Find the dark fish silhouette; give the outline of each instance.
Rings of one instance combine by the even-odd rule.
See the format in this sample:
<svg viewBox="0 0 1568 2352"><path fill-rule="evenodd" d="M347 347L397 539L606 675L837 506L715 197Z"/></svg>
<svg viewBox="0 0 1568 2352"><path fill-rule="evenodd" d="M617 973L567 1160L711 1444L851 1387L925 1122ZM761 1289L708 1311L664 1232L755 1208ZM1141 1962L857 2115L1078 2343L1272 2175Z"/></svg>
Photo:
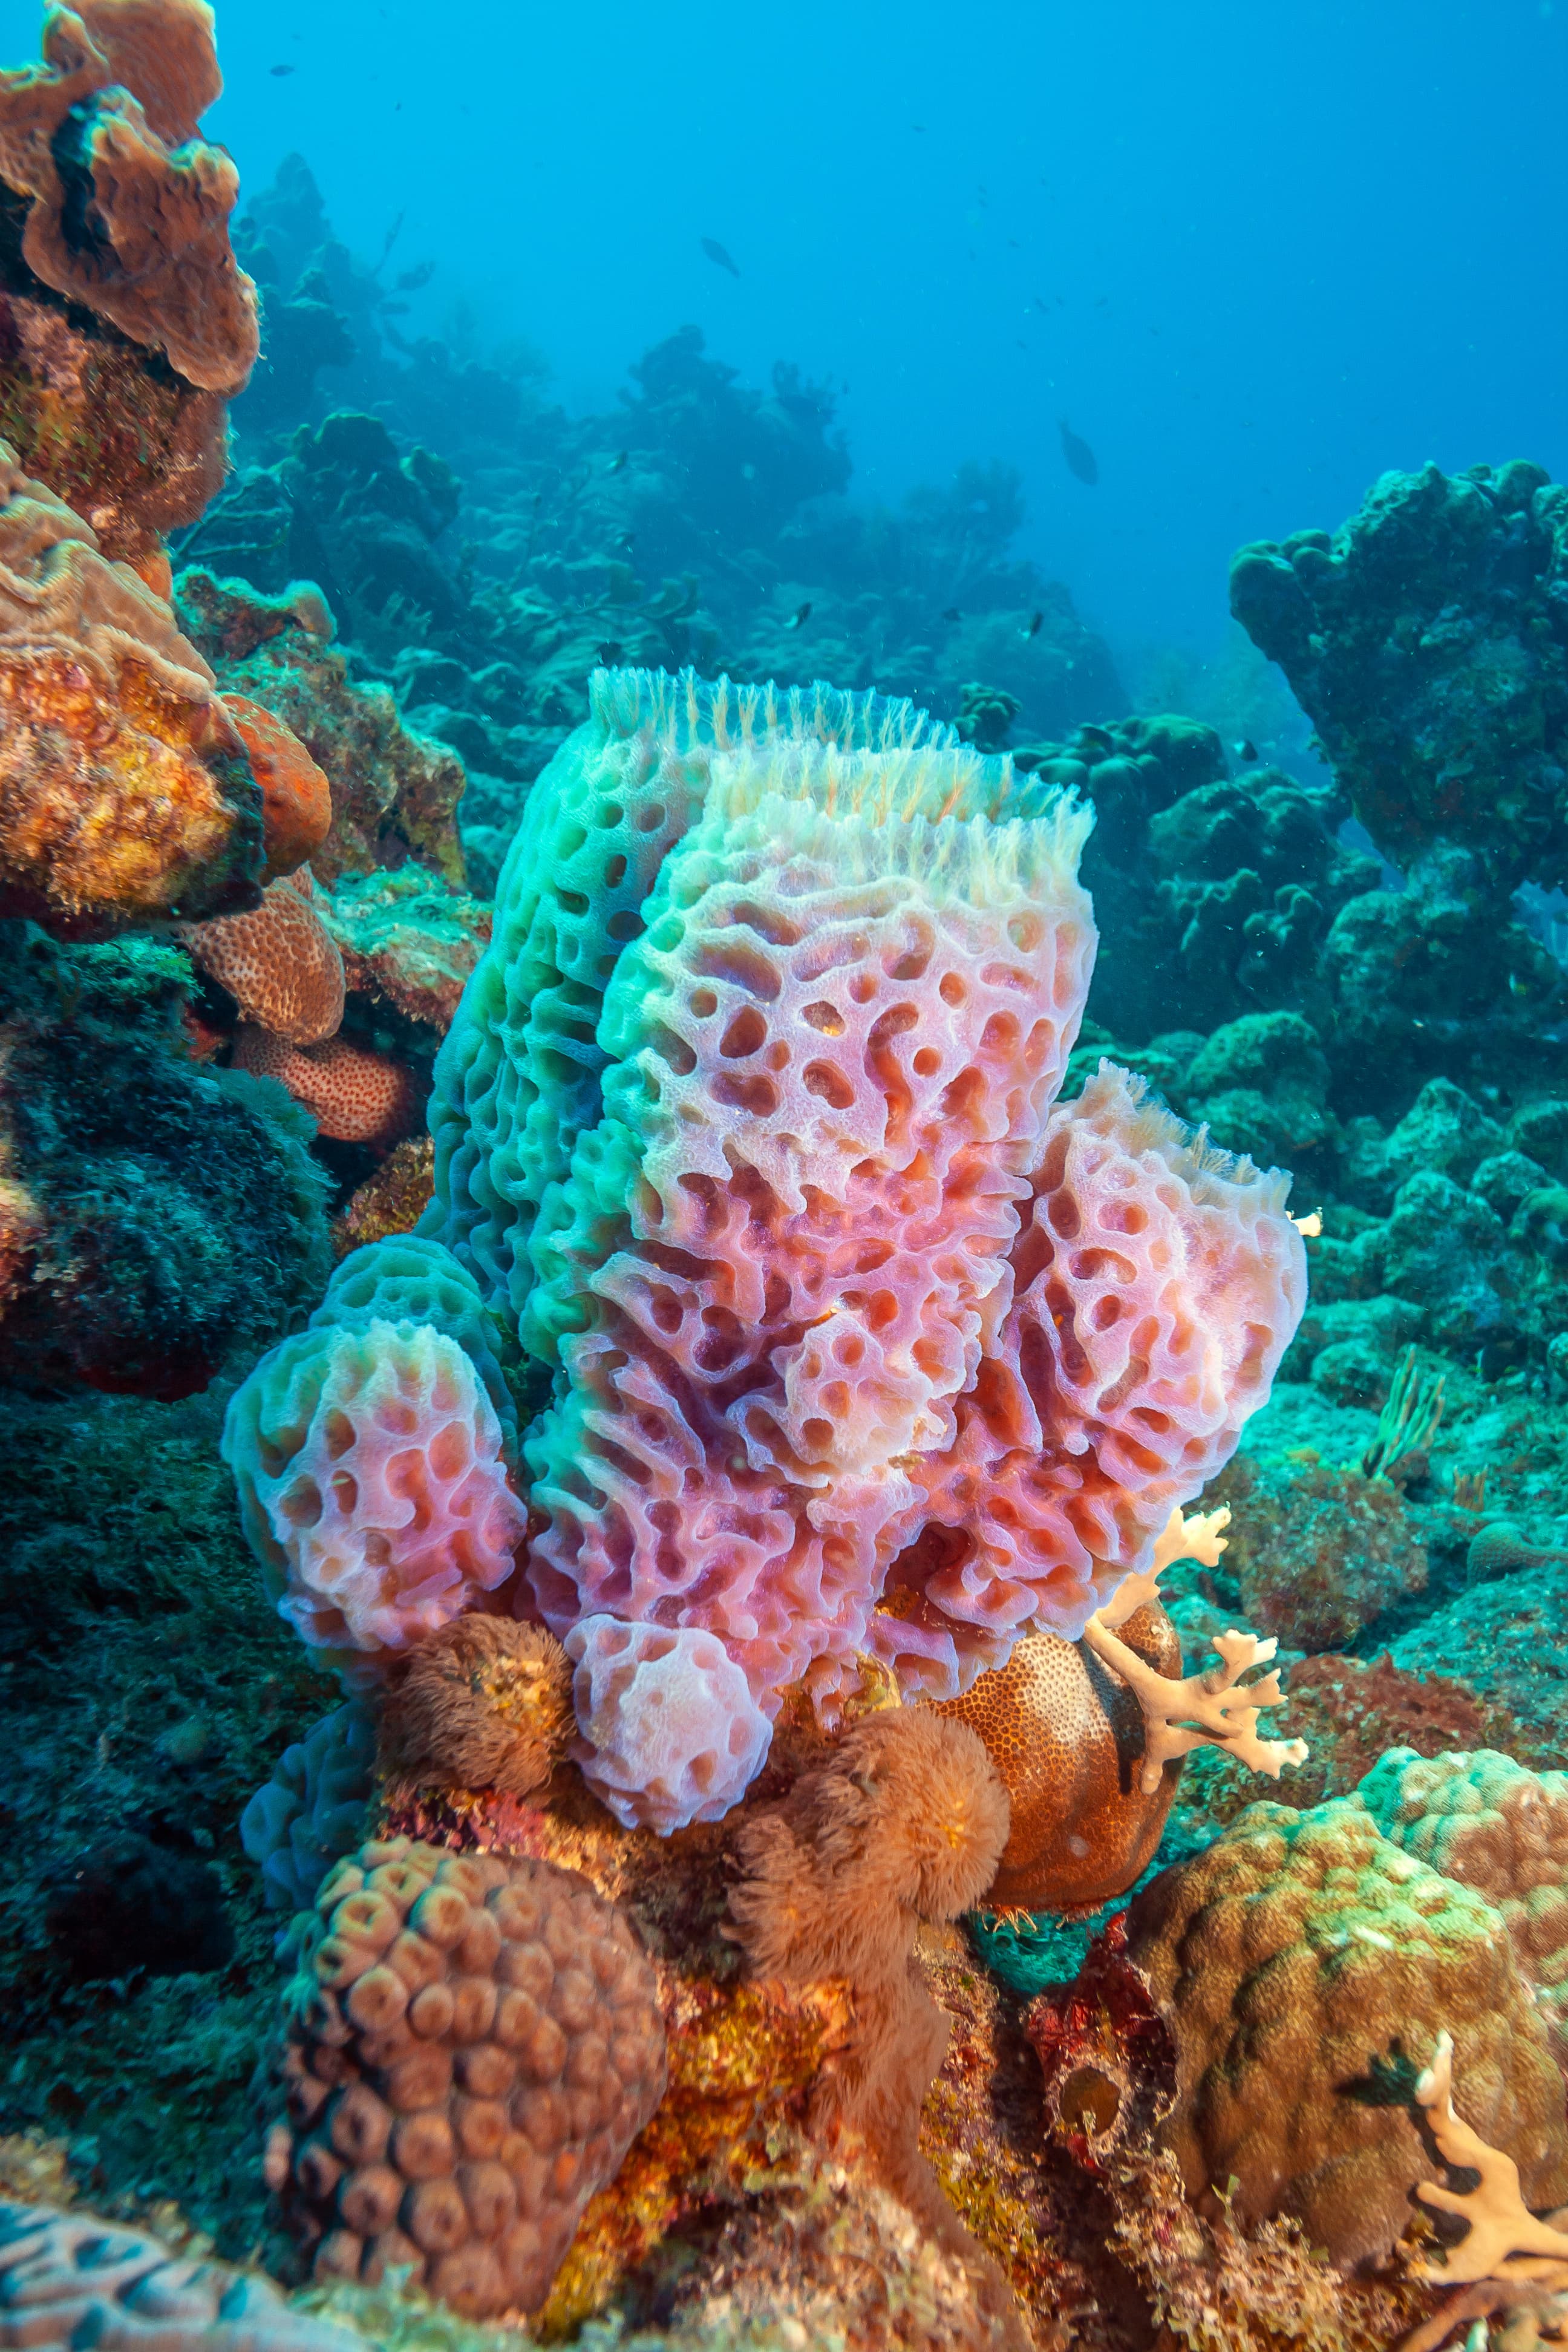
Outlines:
<svg viewBox="0 0 1568 2352"><path fill-rule="evenodd" d="M722 245L709 236L700 240L701 250L710 260L739 279L741 273L735 262Z"/></svg>
<svg viewBox="0 0 1568 2352"><path fill-rule="evenodd" d="M955 623L962 618L961 607L950 606L942 611L940 616L944 623Z"/></svg>
<svg viewBox="0 0 1568 2352"><path fill-rule="evenodd" d="M784 622L784 626L787 629L798 629L809 617L812 611L812 603L808 600L802 603L792 615Z"/></svg>
<svg viewBox="0 0 1568 2352"><path fill-rule="evenodd" d="M624 531L616 535L614 544L620 550L629 552L636 543L636 533L631 531Z"/></svg>
<svg viewBox="0 0 1568 2352"><path fill-rule="evenodd" d="M292 63L283 63L269 69L272 76L276 78L282 78L291 74L297 69Z"/></svg>
<svg viewBox="0 0 1568 2352"><path fill-rule="evenodd" d="M1249 763L1255 762L1258 756L1256 747L1248 740L1237 740L1234 747L1237 756Z"/></svg>
<svg viewBox="0 0 1568 2352"><path fill-rule="evenodd" d="M1065 420L1058 420L1064 460L1074 477L1089 486L1097 485L1099 478L1099 468L1094 454L1087 443L1070 429Z"/></svg>
<svg viewBox="0 0 1568 2352"><path fill-rule="evenodd" d="M1043 625L1044 614L1042 611L1035 610L1019 634L1026 639L1034 638Z"/></svg>
<svg viewBox="0 0 1568 2352"><path fill-rule="evenodd" d="M428 283L435 272L437 263L432 258L428 258L399 275L395 281L395 290L403 293L417 290Z"/></svg>
<svg viewBox="0 0 1568 2352"><path fill-rule="evenodd" d="M610 667L621 663L625 646L618 641L609 640L601 644L597 649L597 660L602 667Z"/></svg>
<svg viewBox="0 0 1568 2352"><path fill-rule="evenodd" d="M618 472L626 465L629 453L623 449L613 456L607 464L606 472L613 474Z"/></svg>

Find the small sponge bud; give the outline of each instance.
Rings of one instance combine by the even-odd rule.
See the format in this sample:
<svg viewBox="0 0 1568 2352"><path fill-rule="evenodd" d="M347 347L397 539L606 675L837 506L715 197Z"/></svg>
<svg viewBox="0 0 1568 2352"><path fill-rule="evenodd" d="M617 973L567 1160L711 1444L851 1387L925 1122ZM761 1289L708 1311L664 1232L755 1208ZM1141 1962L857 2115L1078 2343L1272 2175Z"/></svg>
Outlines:
<svg viewBox="0 0 1568 2352"><path fill-rule="evenodd" d="M587 1751L582 1759L584 1776L611 1811L626 1826L650 1826L664 1835L693 1820L718 1821L738 1801L767 1756L772 1726L754 1702L745 1675L714 1635L700 1631L626 1623L608 1616L592 1616L573 1629L564 1646L576 1665L574 1698Z"/></svg>

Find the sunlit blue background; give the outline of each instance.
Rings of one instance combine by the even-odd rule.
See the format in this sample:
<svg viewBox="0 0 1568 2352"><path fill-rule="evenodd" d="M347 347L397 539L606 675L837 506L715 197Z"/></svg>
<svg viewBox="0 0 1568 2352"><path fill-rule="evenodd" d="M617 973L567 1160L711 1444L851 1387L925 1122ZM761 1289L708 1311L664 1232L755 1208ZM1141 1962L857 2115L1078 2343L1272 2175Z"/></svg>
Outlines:
<svg viewBox="0 0 1568 2352"><path fill-rule="evenodd" d="M630 359L686 320L704 327L711 352L759 383L778 356L837 381L860 492L891 498L972 457L1008 458L1023 468L1031 512L1025 544L1132 667L1153 646L1214 646L1224 627L1226 559L1243 539L1342 520L1380 471L1435 458L1447 469L1521 454L1568 469L1568 11L1543 0L1095 0L969 1L799 0L737 7L732 0L509 0L479 13L408 0L218 0L226 95L210 120L254 189L297 147L316 173L339 234L373 258L400 210L399 263L439 262L414 326L439 328L467 296L484 340L525 334L548 354L568 405L605 405ZM24 0L0 0L0 57L34 55L39 12ZM1062 464L1058 416L1089 440L1102 478L1087 488ZM702 256L701 237L721 239L742 272L736 281Z"/></svg>

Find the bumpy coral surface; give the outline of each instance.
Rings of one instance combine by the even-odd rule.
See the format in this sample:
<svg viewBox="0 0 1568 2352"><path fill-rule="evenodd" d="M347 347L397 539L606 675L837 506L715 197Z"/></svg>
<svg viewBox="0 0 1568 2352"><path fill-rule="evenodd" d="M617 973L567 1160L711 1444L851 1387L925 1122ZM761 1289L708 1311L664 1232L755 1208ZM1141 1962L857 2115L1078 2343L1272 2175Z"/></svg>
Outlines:
<svg viewBox="0 0 1568 2352"><path fill-rule="evenodd" d="M241 1838L247 1854L260 1864L267 1901L272 1908L291 1913L308 1909L328 1869L360 1843L364 1832L366 1806L372 1791L377 1738L374 1717L362 1702L351 1700L324 1717L299 1741L286 1747L269 1780L252 1796L240 1819Z"/></svg>
<svg viewBox="0 0 1568 2352"><path fill-rule="evenodd" d="M1216 1491L1235 1507L1235 1531L1225 1566L1237 1580L1244 1613L1291 1648L1315 1653L1347 1647L1365 1627L1405 1595L1426 1589L1429 1563L1415 1524L1398 1487L1384 1477L1365 1477L1355 1466L1335 1468L1322 1463L1244 1460L1230 1466Z"/></svg>
<svg viewBox="0 0 1568 2352"><path fill-rule="evenodd" d="M1141 1746L1142 1716L1133 1693L1080 1646L1049 1633L1020 1640L1004 1666L977 1679L960 1698L941 1704L936 1712L969 1724L982 1738L1011 1800L1011 1832L988 1897L993 1906L1038 1912L1091 1908L1132 1885L1159 1846L1180 1777L1180 1763L1166 1763L1153 1792L1145 1792L1130 1763ZM1117 1629L1121 1639L1163 1675L1179 1679L1183 1664L1181 1643L1158 1603L1143 1606Z"/></svg>
<svg viewBox="0 0 1568 2352"><path fill-rule="evenodd" d="M626 1916L576 1875L543 1862L462 1857L399 1839L367 1844L321 1886L289 2004L288 2124L277 2126L268 2147L269 2178L321 2274L377 2280L396 2265L468 2316L540 2307L592 2193L615 2175L632 2140L657 2107L666 2082L665 2032L652 1970Z"/></svg>
<svg viewBox="0 0 1568 2352"><path fill-rule="evenodd" d="M234 1043L234 1066L257 1076L276 1079L310 1113L321 1135L342 1141L389 1144L404 1134L414 1113L415 1084L405 1065L336 1034L312 1045L299 1046L257 1024L246 1024L237 1031Z"/></svg>
<svg viewBox="0 0 1568 2352"><path fill-rule="evenodd" d="M1354 1791L1385 1837L1442 1874L1481 1893L1504 1919L1522 1972L1532 1987L1559 2063L1568 2072L1568 1773L1533 1771L1495 1749L1424 1757L1405 1747L1384 1754Z"/></svg>
<svg viewBox="0 0 1568 2352"><path fill-rule="evenodd" d="M1384 2253L1409 2223L1411 2191L1430 2168L1407 2104L1412 2069L1428 2063L1446 2027L1465 2053L1464 2096L1478 2130L1517 2161L1529 2201L1552 2204L1568 2195L1568 2142L1560 2077L1500 1916L1481 1898L1380 1837L1370 1815L1355 1803L1330 1802L1303 1814L1268 1802L1248 1808L1205 1853L1162 1874L1128 1912L1128 1956L1147 1976L1176 2042L1178 2096L1161 2134L1180 2160L1189 2195L1202 2206L1233 2175L1236 2211L1249 2218L1292 2214L1333 2260L1348 2266Z"/></svg>
<svg viewBox="0 0 1568 2352"><path fill-rule="evenodd" d="M228 219L237 194L237 173L226 152L201 141L196 123L223 89L214 50L212 10L200 0L167 0L162 8L125 6L124 0L79 0L79 8L55 7L45 19L43 66L0 75L0 177L31 202L22 239L22 256L44 285L108 319L134 341L161 350L188 383L228 394L242 387L258 353L255 287L237 268L228 240ZM85 201L93 227L84 235L77 215Z"/></svg>
<svg viewBox="0 0 1568 2352"><path fill-rule="evenodd" d="M214 688L213 672L176 627L170 607L127 568L104 560L92 530L50 491L23 473L7 444L0 443L0 908L89 936L173 915L201 917L252 902L262 856L261 799L240 736Z"/></svg>
<svg viewBox="0 0 1568 2352"><path fill-rule="evenodd" d="M268 885L255 910L184 927L183 937L197 965L235 999L242 1022L255 1024L292 1045L311 1045L334 1035L342 1022L345 993L342 959L316 911L308 872Z"/></svg>
<svg viewBox="0 0 1568 2352"><path fill-rule="evenodd" d="M350 989L384 999L407 1017L445 1032L490 934L490 909L480 900L411 862L394 871L342 876L332 892L317 891L319 909L342 956Z"/></svg>
<svg viewBox="0 0 1568 2352"><path fill-rule="evenodd" d="M507 1579L525 1521L500 1458L500 1424L468 1358L456 1341L428 1324L372 1322L315 1328L294 1335L267 1356L230 1401L223 1452L237 1479L246 1531L285 1615L308 1643L331 1651L361 1680Z"/></svg>
<svg viewBox="0 0 1568 2352"><path fill-rule="evenodd" d="M288 2306L277 2288L255 2273L173 2253L154 2235L92 2214L0 2200L0 2345L32 2347L32 2352L68 2352L89 2342L108 2352L363 2352L359 2334Z"/></svg>

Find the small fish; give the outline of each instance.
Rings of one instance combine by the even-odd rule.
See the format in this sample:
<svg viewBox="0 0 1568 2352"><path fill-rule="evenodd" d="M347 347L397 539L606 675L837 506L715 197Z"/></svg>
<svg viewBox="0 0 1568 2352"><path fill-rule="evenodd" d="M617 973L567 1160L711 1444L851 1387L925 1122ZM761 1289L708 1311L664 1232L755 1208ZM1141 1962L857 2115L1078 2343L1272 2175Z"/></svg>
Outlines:
<svg viewBox="0 0 1568 2352"><path fill-rule="evenodd" d="M629 552L636 544L636 533L628 530L617 534L614 542L616 547L624 551Z"/></svg>
<svg viewBox="0 0 1568 2352"><path fill-rule="evenodd" d="M428 283L435 272L437 264L434 258L427 258L399 275L395 281L395 290L399 293L405 293L419 289Z"/></svg>
<svg viewBox="0 0 1568 2352"><path fill-rule="evenodd" d="M783 625L787 629L798 629L809 617L813 609L811 601L807 600L802 603Z"/></svg>
<svg viewBox="0 0 1568 2352"><path fill-rule="evenodd" d="M628 461L629 451L623 449L614 455L610 459L606 467L606 473L615 474L623 469Z"/></svg>
<svg viewBox="0 0 1568 2352"><path fill-rule="evenodd" d="M1020 632L1020 635L1026 639L1031 639L1037 635L1043 625L1044 617L1043 610L1036 610L1031 614L1028 620Z"/></svg>
<svg viewBox="0 0 1568 2352"><path fill-rule="evenodd" d="M954 605L944 609L940 615L942 621L950 624L958 622L962 617L962 609Z"/></svg>
<svg viewBox="0 0 1568 2352"><path fill-rule="evenodd" d="M1068 426L1065 420L1058 420L1064 461L1075 478L1089 486L1097 485L1099 478L1098 462L1089 445Z"/></svg>
<svg viewBox="0 0 1568 2352"><path fill-rule="evenodd" d="M701 250L709 259L738 279L742 277L738 267L724 247L716 240L705 236L700 241Z"/></svg>
<svg viewBox="0 0 1568 2352"><path fill-rule="evenodd" d="M284 78L293 73L297 69L292 63L284 63L275 66L269 69L272 77L277 78Z"/></svg>
<svg viewBox="0 0 1568 2352"><path fill-rule="evenodd" d="M1256 748L1250 740L1244 739L1234 743L1234 751L1238 758L1250 764L1258 761L1258 754Z"/></svg>
<svg viewBox="0 0 1568 2352"><path fill-rule="evenodd" d="M620 641L608 640L598 646L596 657L600 667L612 667L619 664L623 658L624 647Z"/></svg>

